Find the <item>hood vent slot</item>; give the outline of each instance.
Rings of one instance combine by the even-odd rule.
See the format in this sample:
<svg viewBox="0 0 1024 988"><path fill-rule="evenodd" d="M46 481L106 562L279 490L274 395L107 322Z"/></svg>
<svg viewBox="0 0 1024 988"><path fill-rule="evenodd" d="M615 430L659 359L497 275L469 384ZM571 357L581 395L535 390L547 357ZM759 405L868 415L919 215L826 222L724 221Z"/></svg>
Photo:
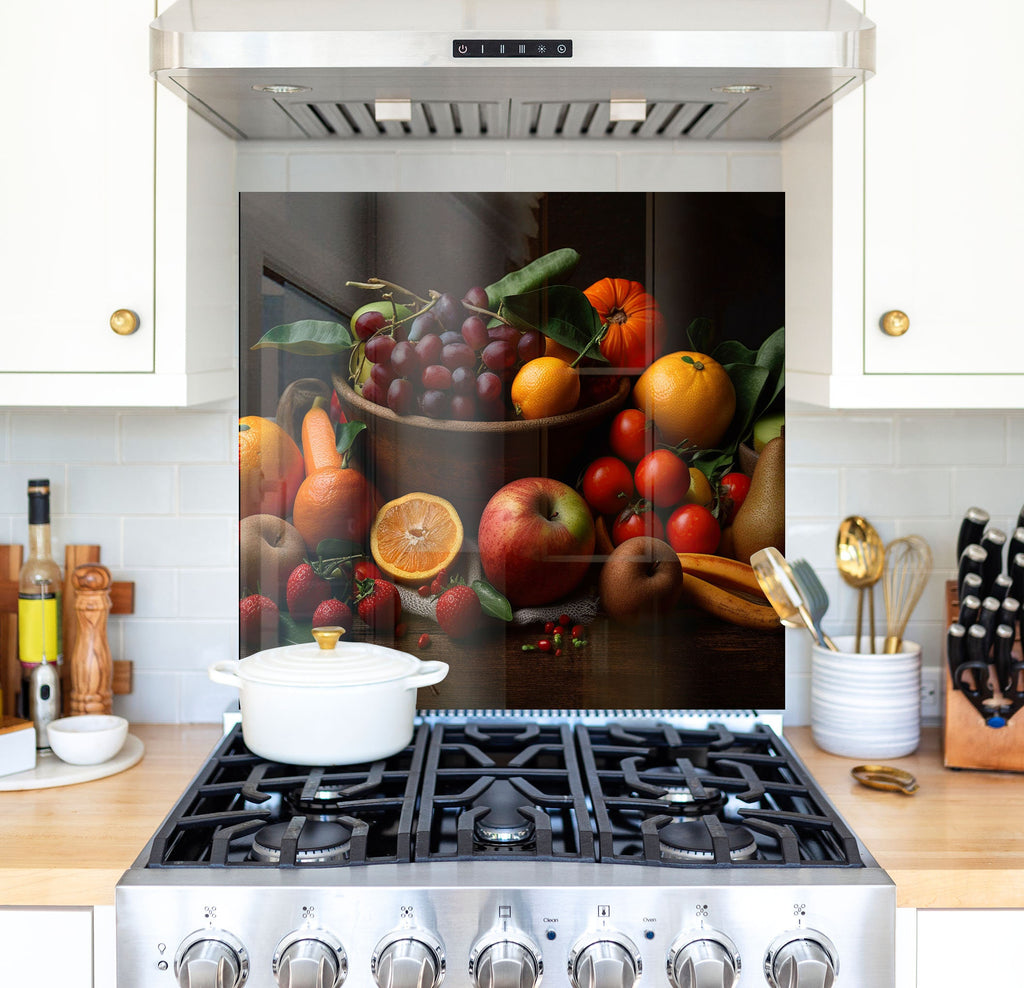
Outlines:
<svg viewBox="0 0 1024 988"><path fill-rule="evenodd" d="M507 132L507 106L500 102L457 101L411 101L412 117L410 121L376 120L373 100L340 102L283 102L279 104L308 137L329 139L421 138L454 138L505 137Z"/></svg>
<svg viewBox="0 0 1024 988"><path fill-rule="evenodd" d="M536 101L445 101L411 101L411 121L376 120L373 100L323 101L278 101L278 105L298 126L307 137L318 139L373 139L382 138L449 139L461 138L578 139L595 138L708 139L743 103L697 101L667 101L650 103L643 121L611 121L608 100Z"/></svg>

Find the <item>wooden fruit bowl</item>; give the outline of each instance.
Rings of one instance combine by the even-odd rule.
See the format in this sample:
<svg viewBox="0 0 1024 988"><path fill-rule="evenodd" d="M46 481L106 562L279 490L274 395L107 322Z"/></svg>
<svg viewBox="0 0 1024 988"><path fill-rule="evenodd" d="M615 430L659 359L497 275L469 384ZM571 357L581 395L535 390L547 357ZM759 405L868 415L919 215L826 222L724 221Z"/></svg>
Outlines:
<svg viewBox="0 0 1024 988"><path fill-rule="evenodd" d="M358 395L343 377L335 374L333 382L346 418L366 423L367 431L355 444L364 470L386 501L417 490L446 498L456 507L468 535L474 537L480 515L491 496L508 482L526 476L557 476L590 432L606 424L626 403L633 379L621 377L617 391L604 401L561 415L541 419L487 422L438 420L418 415L401 416Z"/></svg>

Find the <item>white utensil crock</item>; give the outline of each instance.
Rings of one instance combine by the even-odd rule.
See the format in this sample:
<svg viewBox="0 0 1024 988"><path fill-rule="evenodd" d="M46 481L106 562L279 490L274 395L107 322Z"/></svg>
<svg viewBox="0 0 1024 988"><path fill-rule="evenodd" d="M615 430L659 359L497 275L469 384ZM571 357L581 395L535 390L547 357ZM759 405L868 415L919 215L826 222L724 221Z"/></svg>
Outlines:
<svg viewBox="0 0 1024 988"><path fill-rule="evenodd" d="M422 661L405 652L367 643L339 643L331 650L313 643L268 649L238 661L228 660L215 663L208 670L212 681L239 689L243 739L252 752L270 760L303 766L356 764L390 756L405 747L412 738L418 688L438 683L447 676L449 665L440 661Z"/></svg>

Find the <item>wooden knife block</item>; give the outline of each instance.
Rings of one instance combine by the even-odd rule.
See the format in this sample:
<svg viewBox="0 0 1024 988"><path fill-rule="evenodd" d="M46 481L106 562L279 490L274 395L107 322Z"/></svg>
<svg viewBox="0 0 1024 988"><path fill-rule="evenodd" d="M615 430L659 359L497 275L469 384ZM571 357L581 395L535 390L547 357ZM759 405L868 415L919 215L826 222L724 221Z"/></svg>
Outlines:
<svg viewBox="0 0 1024 988"><path fill-rule="evenodd" d="M946 684L943 735L944 765L948 768L960 768L1024 772L1024 707L1020 710L1001 728L989 728L977 710L963 693L952 688L952 678L945 653L942 662ZM947 627L956 621L959 611L956 581L947 581L946 596ZM1014 656L1021 659L1021 642L1019 632L1014 648Z"/></svg>
<svg viewBox="0 0 1024 988"><path fill-rule="evenodd" d="M0 688L2 692L0 715L14 715L16 698L21 682L21 670L18 658L17 599L18 576L23 560L23 547L19 545L0 545ZM74 649L77 626L74 589L70 576L80 564L100 562L100 547L96 545L67 545L65 551L62 626L63 636L62 695L65 715L69 713L70 685L69 679L70 671L69 659ZM129 614L134 612L134 582L113 582L110 588L111 614ZM127 659L112 662L112 690L115 695L129 694L132 688L132 663Z"/></svg>

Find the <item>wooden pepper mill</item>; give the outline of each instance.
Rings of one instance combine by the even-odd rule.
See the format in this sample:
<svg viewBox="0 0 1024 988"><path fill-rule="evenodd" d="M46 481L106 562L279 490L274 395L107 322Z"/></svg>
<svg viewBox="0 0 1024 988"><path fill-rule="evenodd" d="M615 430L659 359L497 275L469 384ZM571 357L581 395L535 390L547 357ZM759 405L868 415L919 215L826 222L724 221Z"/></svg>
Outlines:
<svg viewBox="0 0 1024 988"><path fill-rule="evenodd" d="M76 566L71 577L74 590L77 631L70 660L70 684L69 707L70 715L89 714L110 714L112 710L112 689L113 667L107 636L107 619L111 606L111 577L107 568L99 564L89 563Z"/></svg>

